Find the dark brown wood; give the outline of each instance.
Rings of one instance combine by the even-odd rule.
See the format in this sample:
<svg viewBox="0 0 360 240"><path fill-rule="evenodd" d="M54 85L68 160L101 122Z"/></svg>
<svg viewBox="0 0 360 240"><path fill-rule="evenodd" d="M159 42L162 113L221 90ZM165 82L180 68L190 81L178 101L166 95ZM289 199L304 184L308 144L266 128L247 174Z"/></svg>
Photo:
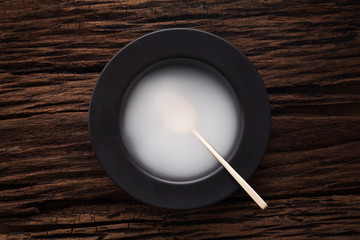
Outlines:
<svg viewBox="0 0 360 240"><path fill-rule="evenodd" d="M119 238L140 239L360 239L360 4L356 1L224 1L49 1L23 0L19 1L0 1L0 239L114 239ZM126 44L144 34L169 27L190 27L212 32L226 39L246 54L260 72L268 91L272 110L272 126L270 143L261 165L249 182L271 206L262 212L242 190L223 201L207 208L186 211L174 211L155 208L138 202L112 183L97 161L90 144L87 126L87 111L92 90L99 74L108 60Z"/></svg>

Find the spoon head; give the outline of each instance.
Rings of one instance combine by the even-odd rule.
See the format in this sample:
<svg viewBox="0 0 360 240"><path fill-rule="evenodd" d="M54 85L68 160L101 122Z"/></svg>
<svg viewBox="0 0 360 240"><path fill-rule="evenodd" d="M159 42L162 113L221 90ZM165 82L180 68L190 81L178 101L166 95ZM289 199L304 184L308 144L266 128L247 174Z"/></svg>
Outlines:
<svg viewBox="0 0 360 240"><path fill-rule="evenodd" d="M175 132L180 133L186 133L191 131L195 128L197 120L196 112L190 102L184 97L180 94L173 90L167 89L163 89L156 94L155 101L155 105L159 118L166 127Z"/></svg>

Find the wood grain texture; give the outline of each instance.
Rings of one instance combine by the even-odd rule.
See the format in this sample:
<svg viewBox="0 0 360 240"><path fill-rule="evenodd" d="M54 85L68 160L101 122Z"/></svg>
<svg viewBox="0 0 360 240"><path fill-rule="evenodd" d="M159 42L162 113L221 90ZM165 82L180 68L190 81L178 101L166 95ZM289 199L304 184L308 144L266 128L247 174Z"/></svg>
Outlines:
<svg viewBox="0 0 360 240"><path fill-rule="evenodd" d="M0 1L0 239L250 239L360 239L360 4L356 1L263 1L259 0L229 1L161 1L140 0L122 1L55 1L18 0L12 1ZM117 51L134 39L152 31L170 27L189 27L212 32L231 42L251 60L264 80L270 98L272 114L272 126L270 143L261 165L249 182L269 204L267 211L261 211L242 190L223 201L207 208L185 211L173 211L155 208L138 202L116 186L105 173L94 156L89 139L87 124L88 106L93 87L103 67Z"/></svg>

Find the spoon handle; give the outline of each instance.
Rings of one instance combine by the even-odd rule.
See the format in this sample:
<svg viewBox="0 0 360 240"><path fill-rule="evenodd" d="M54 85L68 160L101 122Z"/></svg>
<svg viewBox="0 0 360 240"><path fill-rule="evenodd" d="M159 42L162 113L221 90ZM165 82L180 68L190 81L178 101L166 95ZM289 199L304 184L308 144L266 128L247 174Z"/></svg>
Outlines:
<svg viewBox="0 0 360 240"><path fill-rule="evenodd" d="M248 183L239 175L217 151L204 139L196 129L191 130L193 133L202 143L211 153L223 166L232 176L248 194L263 210L267 208L268 206L264 200L260 197Z"/></svg>

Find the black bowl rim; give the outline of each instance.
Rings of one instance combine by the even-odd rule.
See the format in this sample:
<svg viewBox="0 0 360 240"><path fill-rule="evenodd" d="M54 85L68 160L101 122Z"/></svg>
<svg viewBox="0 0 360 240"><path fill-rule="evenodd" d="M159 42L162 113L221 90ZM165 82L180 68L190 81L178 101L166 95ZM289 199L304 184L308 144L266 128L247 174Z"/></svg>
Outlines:
<svg viewBox="0 0 360 240"><path fill-rule="evenodd" d="M140 201L162 208L173 209L189 209L201 207L216 203L234 193L240 187L224 168L196 181L182 182L164 181L145 173L132 160L123 143L119 128L120 106L127 90L138 74L153 64L168 59L187 58L204 62L223 74L233 88L239 99L243 120L243 124L240 143L235 153L231 159L231 165L244 179L248 179L257 168L265 152L269 140L271 123L270 106L264 83L254 66L238 49L228 42L213 34L199 30L184 28L175 28L152 32L137 39L127 45L116 54L105 66L98 79L92 94L89 106L89 129L91 142L95 153L101 165L113 181L125 191Z"/></svg>

